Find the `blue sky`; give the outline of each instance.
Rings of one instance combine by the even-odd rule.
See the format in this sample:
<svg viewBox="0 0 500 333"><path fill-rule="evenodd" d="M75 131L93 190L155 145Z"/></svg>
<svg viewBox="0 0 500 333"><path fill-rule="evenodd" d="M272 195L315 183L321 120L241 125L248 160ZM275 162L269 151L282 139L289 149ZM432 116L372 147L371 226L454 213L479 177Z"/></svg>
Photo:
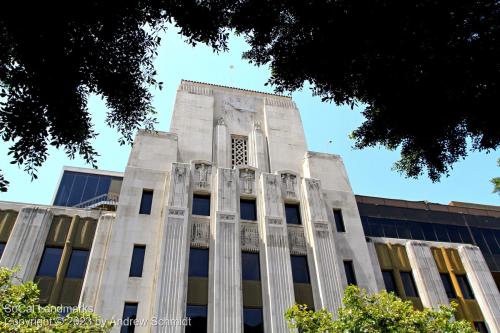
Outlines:
<svg viewBox="0 0 500 333"><path fill-rule="evenodd" d="M352 150L353 141L348 138L348 134L363 122L359 109L352 110L344 106L339 107L329 103L322 103L319 97L313 97L310 90L306 88L292 95L301 112L309 150L339 154L343 157L354 192L358 194L412 200L427 200L432 202L447 203L451 200L500 205L500 196L492 193L492 186L488 179L500 175L500 169L496 165L496 160L500 155L499 151L488 154L482 153L471 153L467 159L456 164L448 177L443 177L440 183L433 183L423 176L418 179L408 179L392 170L392 164L399 159L398 152L392 152L382 148L376 148L361 150ZM185 43L182 37L178 35L176 29L171 27L163 38L156 64L159 81L164 81L164 90L154 92L153 105L158 112L158 131L168 131L176 89L181 79L185 79L225 85L261 91L272 92L272 88L264 85L268 78L270 71L265 67L258 68L241 59L241 53L249 47L242 38L234 37L230 39L230 52L217 54L203 44L193 47ZM49 157L43 167L39 169L39 179L31 182L30 177L16 166L9 164L6 158L9 145L0 141L0 156L4 156L0 167L11 183L8 193L0 193L0 200L45 204L50 204L63 166L89 167L80 159L70 160L62 152L51 148ZM92 114L96 131L101 135L93 142L99 154L98 163L99 169L118 171L124 171L130 151L130 146L120 146L117 142L118 136L114 130L106 127L104 122L106 110L104 103L98 96L92 96L89 100L89 109Z"/></svg>

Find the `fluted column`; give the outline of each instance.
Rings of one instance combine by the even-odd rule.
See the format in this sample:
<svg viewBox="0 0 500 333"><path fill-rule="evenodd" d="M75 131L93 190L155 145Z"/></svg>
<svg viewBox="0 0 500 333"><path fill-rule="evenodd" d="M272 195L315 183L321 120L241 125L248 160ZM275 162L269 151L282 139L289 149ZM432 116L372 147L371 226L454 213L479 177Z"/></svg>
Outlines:
<svg viewBox="0 0 500 333"><path fill-rule="evenodd" d="M19 265L19 271L15 274L20 280L15 281L24 282L33 280L43 253L45 243L51 224L53 218L53 214L48 208L34 207L25 207L20 210L1 259L0 266L3 267L13 268Z"/></svg>
<svg viewBox="0 0 500 333"><path fill-rule="evenodd" d="M231 151L230 153L231 145L231 139L226 125L223 118L219 118L214 132L215 138L214 142L215 146L214 148L215 158L215 165L222 168L231 168Z"/></svg>
<svg viewBox="0 0 500 333"><path fill-rule="evenodd" d="M269 172L269 161L267 145L267 140L261 128L261 124L257 121L254 125L254 128L249 137L249 165L259 169L262 172Z"/></svg>
<svg viewBox="0 0 500 333"><path fill-rule="evenodd" d="M484 317L489 330L489 332L496 333L500 332L500 294L485 260L480 250L477 246L467 245L461 245L458 250L470 284Z"/></svg>
<svg viewBox="0 0 500 333"><path fill-rule="evenodd" d="M213 251L211 255L212 274L210 278L211 290L209 304L211 317L209 323L209 333L237 333L242 331L242 305L241 282L240 228L238 211L239 203L238 181L237 170L233 169L218 168L215 194L215 214L211 221L211 239L210 250Z"/></svg>
<svg viewBox="0 0 500 333"><path fill-rule="evenodd" d="M185 309L185 303L187 280L187 268L189 248L188 234L189 226L188 219L189 213L188 209L190 178L190 168L189 164L177 163L172 163L169 188L168 192L168 203L165 209L165 218L161 236L161 246L158 279L156 290L155 315L160 319L174 319L183 318ZM184 327L177 325L159 325L152 328L154 332L159 332L178 333L183 332Z"/></svg>
<svg viewBox="0 0 500 333"><path fill-rule="evenodd" d="M262 173L260 179L260 192L259 219L262 246L260 254L261 254L262 279L264 292L264 303L265 331L269 333L277 333L288 332L287 324L284 315L285 311L295 303L288 237L280 185L281 178L277 175Z"/></svg>
<svg viewBox="0 0 500 333"><path fill-rule="evenodd" d="M302 183L303 191L303 206L306 213L304 217L304 222L310 247L311 247L316 271L317 286L315 291L317 304L315 305L321 308L325 308L329 311L335 314L342 304L343 287L342 282L341 272L334 242L332 227L328 220L321 194L320 180L304 178Z"/></svg>
<svg viewBox="0 0 500 333"><path fill-rule="evenodd" d="M431 308L438 309L440 305L449 305L449 301L440 276L436 263L429 246L422 242L416 241L408 241L406 244L406 250L412 269L415 281L423 306Z"/></svg>

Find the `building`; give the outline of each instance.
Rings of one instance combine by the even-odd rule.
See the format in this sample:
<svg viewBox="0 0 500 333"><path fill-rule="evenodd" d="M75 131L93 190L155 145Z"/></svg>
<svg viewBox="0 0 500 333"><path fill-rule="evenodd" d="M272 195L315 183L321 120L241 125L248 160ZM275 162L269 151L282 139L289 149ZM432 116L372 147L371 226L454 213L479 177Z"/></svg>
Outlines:
<svg viewBox="0 0 500 333"><path fill-rule="evenodd" d="M457 317L471 320L479 331L500 332L500 296L491 271L498 277L500 214L498 207L468 207L464 204L442 205L354 196L341 157L334 155L308 151L299 112L289 97L182 80L178 90L169 133L138 132L124 174L73 168L64 169L52 207L0 202L0 244L4 247L0 266L21 266L19 276L23 281L34 280L41 284L41 303L89 306L106 319L138 318L135 332L208 332L215 333L258 332L280 333L288 331L283 313L296 302L335 312L341 305L343 291L347 284L356 284L372 293L387 288L418 307L436 307L457 298L461 307ZM191 326L177 325L186 316L191 318ZM130 332L132 327L116 326L115 331ZM430 224L434 237L427 231Z"/></svg>

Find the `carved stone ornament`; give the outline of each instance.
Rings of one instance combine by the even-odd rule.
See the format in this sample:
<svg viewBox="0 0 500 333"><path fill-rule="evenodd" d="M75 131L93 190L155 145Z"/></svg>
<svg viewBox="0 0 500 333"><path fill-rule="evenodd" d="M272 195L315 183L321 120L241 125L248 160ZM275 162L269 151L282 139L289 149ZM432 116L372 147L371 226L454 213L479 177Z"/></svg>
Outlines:
<svg viewBox="0 0 500 333"><path fill-rule="evenodd" d="M261 130L261 122L257 120L254 122L254 129L257 130Z"/></svg>
<svg viewBox="0 0 500 333"><path fill-rule="evenodd" d="M195 180L194 180L197 187L204 189L206 189L210 187L211 167L210 165L203 163L198 163L196 164L195 165Z"/></svg>
<svg viewBox="0 0 500 333"><path fill-rule="evenodd" d="M240 183L240 190L241 192L246 194L250 194L254 193L255 175L255 171L250 169L240 169L239 175Z"/></svg>
<svg viewBox="0 0 500 333"><path fill-rule="evenodd" d="M259 240L258 225L255 223L241 223L241 246L243 250L248 251L259 252Z"/></svg>
<svg viewBox="0 0 500 333"><path fill-rule="evenodd" d="M210 234L210 226L208 221L195 221L192 223L191 232L191 244L200 247L207 247L209 246Z"/></svg>
<svg viewBox="0 0 500 333"><path fill-rule="evenodd" d="M293 254L298 254L302 255L307 254L307 249L306 242L304 234L304 231L302 227L290 227L292 228L288 228L288 233L290 252Z"/></svg>
<svg viewBox="0 0 500 333"><path fill-rule="evenodd" d="M283 173L282 175L281 173L282 186L286 197L296 197L297 177L298 176L288 173Z"/></svg>
<svg viewBox="0 0 500 333"><path fill-rule="evenodd" d="M230 111L235 110L241 112L256 112L256 111L252 109L247 105L245 105L245 104L240 97L234 97L230 96L232 97L227 97L225 101L224 102L224 111Z"/></svg>
<svg viewBox="0 0 500 333"><path fill-rule="evenodd" d="M226 124L223 117L219 117L217 120L217 125L225 126Z"/></svg>

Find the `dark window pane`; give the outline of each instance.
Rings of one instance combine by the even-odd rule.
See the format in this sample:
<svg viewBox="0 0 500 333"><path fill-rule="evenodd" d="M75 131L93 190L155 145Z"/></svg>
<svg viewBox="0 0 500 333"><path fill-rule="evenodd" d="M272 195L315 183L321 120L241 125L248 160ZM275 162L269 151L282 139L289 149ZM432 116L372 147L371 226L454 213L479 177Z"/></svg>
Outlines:
<svg viewBox="0 0 500 333"><path fill-rule="evenodd" d="M59 185L58 190L56 197L54 201L54 205L62 206L66 206L74 179L75 175L74 173L66 171L64 171L61 181Z"/></svg>
<svg viewBox="0 0 500 333"><path fill-rule="evenodd" d="M123 314L123 323L121 327L120 333L133 333L135 330L135 325L134 320L136 320L137 316L137 312L138 304L136 303L125 303Z"/></svg>
<svg viewBox="0 0 500 333"><path fill-rule="evenodd" d="M338 232L344 232L346 231L345 227L342 213L340 209L334 209L333 211L335 223L337 231Z"/></svg>
<svg viewBox="0 0 500 333"><path fill-rule="evenodd" d="M300 208L298 204L285 204L286 223L289 224L293 224L300 225L301 223Z"/></svg>
<svg viewBox="0 0 500 333"><path fill-rule="evenodd" d="M292 255L291 258L291 262L293 278L293 282L296 283L310 283L309 270L308 271L307 257L305 256L300 256Z"/></svg>
<svg viewBox="0 0 500 333"><path fill-rule="evenodd" d="M354 267L352 261L344 261L344 267L346 276L347 284L350 285L357 285L357 284Z"/></svg>
<svg viewBox="0 0 500 333"><path fill-rule="evenodd" d="M410 230L410 226L408 221L400 220L395 220L394 222L397 228L398 238L405 239L410 239L412 238Z"/></svg>
<svg viewBox="0 0 500 333"><path fill-rule="evenodd" d="M378 219L369 218L370 235L374 237L383 237L383 228L381 223L379 223Z"/></svg>
<svg viewBox="0 0 500 333"><path fill-rule="evenodd" d="M0 243L0 258L2 257L6 244L7 243L1 242Z"/></svg>
<svg viewBox="0 0 500 333"><path fill-rule="evenodd" d="M243 310L244 320L244 333L264 333L263 322L263 314L261 308L246 308L246 306Z"/></svg>
<svg viewBox="0 0 500 333"><path fill-rule="evenodd" d="M71 190L67 204L69 206L73 206L77 204L82 202L81 200L87 176L84 174L75 174L75 178Z"/></svg>
<svg viewBox="0 0 500 333"><path fill-rule="evenodd" d="M38 270L37 275L42 276L55 277L58 269L63 249L61 248L46 247L43 253L41 261Z"/></svg>
<svg viewBox="0 0 500 333"><path fill-rule="evenodd" d="M393 271L382 271L382 273L386 290L388 291L386 292L393 292L397 295L399 295L399 293L396 287L395 279L394 278Z"/></svg>
<svg viewBox="0 0 500 333"><path fill-rule="evenodd" d="M456 275L457 280L458 284L460 287L464 299L474 299L474 295L466 276L464 275Z"/></svg>
<svg viewBox="0 0 500 333"><path fill-rule="evenodd" d="M406 297L418 297L418 292L411 272L400 272L400 274L404 288L405 292Z"/></svg>
<svg viewBox="0 0 500 333"><path fill-rule="evenodd" d="M425 240L434 241L438 240L434 231L433 225L428 223L422 223L422 226L424 234Z"/></svg>
<svg viewBox="0 0 500 333"><path fill-rule="evenodd" d="M186 310L186 317L191 319L190 324L186 326L185 333L205 333L207 330L207 306L201 305L189 305L188 303Z"/></svg>
<svg viewBox="0 0 500 333"><path fill-rule="evenodd" d="M259 255L258 253L242 252L242 280L260 280L260 270Z"/></svg>
<svg viewBox="0 0 500 333"><path fill-rule="evenodd" d="M467 227L460 227L460 232L461 238L464 243L470 244L474 244L473 240L469 230Z"/></svg>
<svg viewBox="0 0 500 333"><path fill-rule="evenodd" d="M145 252L146 247L143 245L135 245L133 249L132 257L129 276L132 277L141 277L142 275L143 267Z"/></svg>
<svg viewBox="0 0 500 333"><path fill-rule="evenodd" d="M81 202L83 202L93 198L96 196L97 189L99 177L95 175L88 175L87 178L86 184L84 189L82 199L81 197Z"/></svg>
<svg viewBox="0 0 500 333"><path fill-rule="evenodd" d="M447 230L447 226L439 224L435 224L434 227L438 241L445 242L450 242L450 240L446 228Z"/></svg>
<svg viewBox="0 0 500 333"><path fill-rule="evenodd" d="M476 322L478 321L474 322L474 328L480 333L488 333L488 330L485 323L483 322Z"/></svg>
<svg viewBox="0 0 500 333"><path fill-rule="evenodd" d="M83 278L85 274L87 263L89 252L88 250L72 250L67 270L66 277L71 278Z"/></svg>
<svg viewBox="0 0 500 333"><path fill-rule="evenodd" d="M205 249L191 248L189 256L189 276L202 277L208 277L209 263L209 250Z"/></svg>
<svg viewBox="0 0 500 333"><path fill-rule="evenodd" d="M398 238L397 230L395 225L393 221L391 220L385 220L383 223L384 236L390 238Z"/></svg>
<svg viewBox="0 0 500 333"><path fill-rule="evenodd" d="M246 220L250 220L254 221L257 220L256 205L256 201L254 200L240 199L240 215L241 219Z"/></svg>
<svg viewBox="0 0 500 333"><path fill-rule="evenodd" d="M193 200L192 213L193 215L197 215L210 216L210 196L202 195L195 195L197 194L193 195Z"/></svg>
<svg viewBox="0 0 500 333"><path fill-rule="evenodd" d="M454 226L447 226L447 229L449 237L451 242L460 243L464 242L463 241L461 237L461 231L462 227Z"/></svg>
<svg viewBox="0 0 500 333"><path fill-rule="evenodd" d="M367 217L363 216L361 216L361 220L363 229L365 236L372 236L371 234L370 225L368 220Z"/></svg>
<svg viewBox="0 0 500 333"><path fill-rule="evenodd" d="M448 298L456 298L456 295L452 284L451 279L448 273L440 273L441 279Z"/></svg>
<svg viewBox="0 0 500 333"><path fill-rule="evenodd" d="M485 257L491 254L490 250L483 237L483 234L479 228L470 228L472 232L476 245L480 248L482 252Z"/></svg>
<svg viewBox="0 0 500 333"><path fill-rule="evenodd" d="M498 242L497 241L495 237L494 230L492 230L482 229L483 236L486 242L487 243L492 254L500 254L500 245L496 243Z"/></svg>
<svg viewBox="0 0 500 333"><path fill-rule="evenodd" d="M409 225L411 233L412 239L417 240L424 240L425 238L423 233L423 229L421 223L409 221Z"/></svg>
<svg viewBox="0 0 500 333"><path fill-rule="evenodd" d="M151 190L143 190L140 206L139 214L150 214L151 212L152 203L153 197L153 191Z"/></svg>

